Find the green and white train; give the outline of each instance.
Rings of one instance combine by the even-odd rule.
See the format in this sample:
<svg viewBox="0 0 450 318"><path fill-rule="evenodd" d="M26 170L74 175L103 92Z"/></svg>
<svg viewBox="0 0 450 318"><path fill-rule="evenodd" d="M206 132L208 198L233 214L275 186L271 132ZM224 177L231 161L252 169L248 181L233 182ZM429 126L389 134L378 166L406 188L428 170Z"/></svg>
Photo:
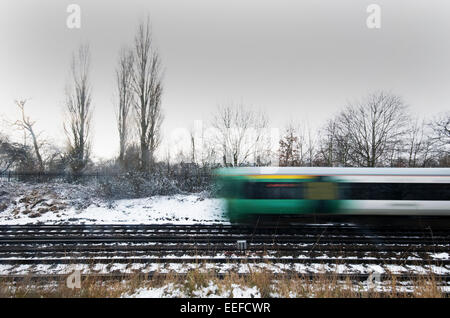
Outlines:
<svg viewBox="0 0 450 318"><path fill-rule="evenodd" d="M306 216L310 217L331 216L412 216L430 216L437 217L450 216L450 168L336 168L252 167L250 168L223 168L216 171L217 181L221 190L221 195L226 201L228 216L231 222L236 222L263 217L290 216Z"/></svg>

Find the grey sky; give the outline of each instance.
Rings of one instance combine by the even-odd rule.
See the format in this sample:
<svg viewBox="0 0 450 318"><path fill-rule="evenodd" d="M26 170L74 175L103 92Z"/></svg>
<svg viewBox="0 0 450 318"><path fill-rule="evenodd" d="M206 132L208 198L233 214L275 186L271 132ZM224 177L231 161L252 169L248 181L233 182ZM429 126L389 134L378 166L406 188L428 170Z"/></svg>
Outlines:
<svg viewBox="0 0 450 318"><path fill-rule="evenodd" d="M403 96L414 114L428 116L450 109L450 1L363 1L227 0L171 0L153 1L123 0L117 1L1 0L0 8L0 114L13 122L18 115L13 99L28 98L27 111L37 122L36 128L59 143L64 141L62 128L64 88L69 76L69 64L72 51L82 43L89 42L92 55L92 77L94 114L93 151L95 156L106 157L116 155L118 144L113 107L114 73L118 52L121 46L132 43L137 24L148 12L152 22L154 37L159 48L165 69L163 107L165 116L164 135L167 141L174 128L191 126L194 120L208 120L217 104L237 101L266 111L270 118L272 127L280 127L290 120L307 121L313 128L322 123L350 100L358 99L375 90L386 89ZM82 25L80 31L66 28L66 7L72 3L80 4L82 11ZM366 7L372 3L381 5L381 29L375 30L366 28Z"/></svg>

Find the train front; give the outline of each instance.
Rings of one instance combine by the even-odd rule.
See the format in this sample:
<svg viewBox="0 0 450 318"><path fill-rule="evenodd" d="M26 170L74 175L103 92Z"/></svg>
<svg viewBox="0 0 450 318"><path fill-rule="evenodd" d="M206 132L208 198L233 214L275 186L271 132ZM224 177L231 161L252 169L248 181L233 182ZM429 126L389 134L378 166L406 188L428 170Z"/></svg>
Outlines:
<svg viewBox="0 0 450 318"><path fill-rule="evenodd" d="M308 174L299 174L289 170L277 168L276 173L268 168L224 168L216 170L216 178L220 196L226 201L226 212L231 222L235 223L259 220L274 220L311 217L319 215L333 215L339 211L338 189L336 183L331 177L327 177Z"/></svg>

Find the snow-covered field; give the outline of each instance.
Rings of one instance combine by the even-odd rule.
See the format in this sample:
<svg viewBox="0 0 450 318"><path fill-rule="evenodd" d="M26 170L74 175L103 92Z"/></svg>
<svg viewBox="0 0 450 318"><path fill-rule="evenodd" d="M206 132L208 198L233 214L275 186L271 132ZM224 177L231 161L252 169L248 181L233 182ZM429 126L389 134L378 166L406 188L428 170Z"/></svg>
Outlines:
<svg viewBox="0 0 450 318"><path fill-rule="evenodd" d="M204 194L180 194L172 196L158 196L135 199L109 200L98 198L85 187L64 184L60 185L29 185L16 183L14 184L0 184L0 224L8 225L17 224L117 224L150 224L173 223L186 224L227 222L224 212L224 202L220 199L208 197Z"/></svg>

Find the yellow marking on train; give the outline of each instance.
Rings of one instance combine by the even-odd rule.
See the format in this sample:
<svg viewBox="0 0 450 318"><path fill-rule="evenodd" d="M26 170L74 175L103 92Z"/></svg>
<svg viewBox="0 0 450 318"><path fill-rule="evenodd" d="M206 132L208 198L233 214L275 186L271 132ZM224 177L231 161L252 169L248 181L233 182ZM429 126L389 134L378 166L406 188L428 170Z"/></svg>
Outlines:
<svg viewBox="0 0 450 318"><path fill-rule="evenodd" d="M308 175L248 175L249 178L258 179L311 179L316 178L316 176Z"/></svg>

